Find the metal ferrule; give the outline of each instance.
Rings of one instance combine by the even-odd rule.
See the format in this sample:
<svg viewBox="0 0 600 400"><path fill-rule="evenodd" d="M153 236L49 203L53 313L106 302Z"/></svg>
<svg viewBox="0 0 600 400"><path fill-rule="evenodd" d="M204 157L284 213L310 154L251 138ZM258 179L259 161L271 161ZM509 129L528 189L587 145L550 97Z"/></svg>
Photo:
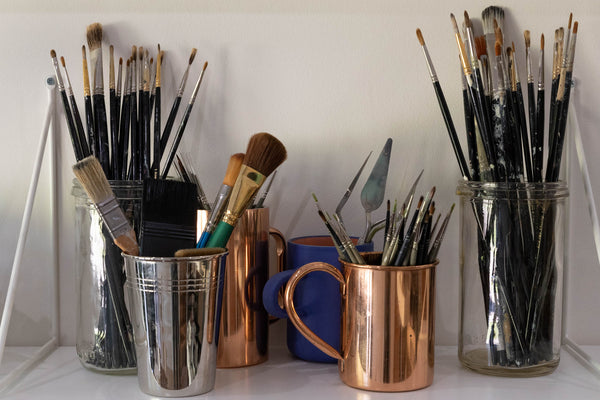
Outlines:
<svg viewBox="0 0 600 400"><path fill-rule="evenodd" d="M206 232L212 233L220 220L225 210L229 196L232 190L230 186L226 185L222 185L217 195L216 199L214 203L213 210L210 214L209 219L204 230Z"/></svg>
<svg viewBox="0 0 600 400"><path fill-rule="evenodd" d="M101 47L90 52L90 57L93 68L92 74L94 82L94 88L92 92L93 95L103 95L104 93L103 75L102 56L102 52Z"/></svg>
<svg viewBox="0 0 600 400"><path fill-rule="evenodd" d="M143 63L142 84L142 88L145 92L150 90L150 69L148 59L146 55L147 54L144 54L143 59Z"/></svg>
<svg viewBox="0 0 600 400"><path fill-rule="evenodd" d="M200 75L197 81L189 101L190 106L192 104L193 104L197 96L200 86L202 82L205 70L203 70Z"/></svg>
<svg viewBox="0 0 600 400"><path fill-rule="evenodd" d="M541 50L539 63L538 74L538 90L544 90L545 83L544 78L544 69L545 71L544 64L544 52L545 51Z"/></svg>
<svg viewBox="0 0 600 400"><path fill-rule="evenodd" d="M189 64L185 71L180 84L179 88L177 92L176 97L182 97L183 95L187 80L189 73L189 68L190 70Z"/></svg>
<svg viewBox="0 0 600 400"><path fill-rule="evenodd" d="M507 81L508 77L504 68L503 63L502 56L500 55L501 56L496 56L496 84L493 89L499 90L506 89L507 87Z"/></svg>
<svg viewBox="0 0 600 400"><path fill-rule="evenodd" d="M239 175L232 189L226 212L221 220L234 227L238 219L244 211L266 178L265 176L258 171L246 165L242 165Z"/></svg>
<svg viewBox="0 0 600 400"><path fill-rule="evenodd" d="M567 55L567 62L566 66L568 72L572 72L573 68L574 58L576 43L577 34L575 32L571 37L569 43L569 47Z"/></svg>
<svg viewBox="0 0 600 400"><path fill-rule="evenodd" d="M130 64L131 72L131 90L134 94L137 90L137 72L136 61L132 60Z"/></svg>
<svg viewBox="0 0 600 400"><path fill-rule="evenodd" d="M107 226L107 227L113 238L117 238L129 232L131 228L127 219L114 196L112 196L105 201L95 204L99 212L103 217L103 220Z"/></svg>
<svg viewBox="0 0 600 400"><path fill-rule="evenodd" d="M124 95L126 96L131 94L131 80L132 82L131 75L131 67L129 66L130 67L126 67L125 82L125 90Z"/></svg>
<svg viewBox="0 0 600 400"><path fill-rule="evenodd" d="M67 84L66 87L67 94L70 96L74 96L71 83L70 80L69 75L66 69L65 70L65 76Z"/></svg>
<svg viewBox="0 0 600 400"><path fill-rule="evenodd" d="M473 69L475 69L479 68L478 59L477 54L475 48L475 42L473 32L474 31L470 28L466 28L467 40L468 49L470 57L472 70Z"/></svg>
<svg viewBox="0 0 600 400"><path fill-rule="evenodd" d="M57 84L59 91L63 91L65 90L63 81L58 64L57 58L53 56L52 61L55 71L56 76Z"/></svg>
<svg viewBox="0 0 600 400"><path fill-rule="evenodd" d="M426 60L427 65L432 82L438 82L438 78L432 62L428 51L426 46L424 44L422 47Z"/></svg>
<svg viewBox="0 0 600 400"><path fill-rule="evenodd" d="M530 52L530 48L526 49L526 58L527 78L527 82L530 83L534 83L534 79L532 71L531 57Z"/></svg>
<svg viewBox="0 0 600 400"><path fill-rule="evenodd" d="M471 85L472 81L471 75L472 73L471 67L467 58L467 56L465 48L461 38L460 39L460 34L456 33L455 36L456 41L459 48L459 52L461 63L464 73L467 78L469 85Z"/></svg>

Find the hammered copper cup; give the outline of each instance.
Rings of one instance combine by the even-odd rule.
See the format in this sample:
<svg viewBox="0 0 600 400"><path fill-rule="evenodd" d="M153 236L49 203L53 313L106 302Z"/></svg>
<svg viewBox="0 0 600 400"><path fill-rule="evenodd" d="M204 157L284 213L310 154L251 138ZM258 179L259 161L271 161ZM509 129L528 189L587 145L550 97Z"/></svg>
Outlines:
<svg viewBox="0 0 600 400"><path fill-rule="evenodd" d="M269 237L275 238L277 259L277 270L282 271L285 264L285 240L281 232L269 225L269 208L247 209L239 220L227 244L229 254L226 261L222 311L218 341L217 368L230 368L250 366L265 362L268 358L268 338L269 316L262 303L262 294L264 286L269 277ZM198 232L202 232L208 216L207 211L198 211Z"/></svg>
<svg viewBox="0 0 600 400"><path fill-rule="evenodd" d="M340 378L345 384L360 389L391 392L417 390L431 385L434 371L434 326L435 268L438 262L420 266L380 266L381 253L362 253L367 265L358 265L342 261L343 273L327 263L317 262L304 265L289 280L286 288L284 301L290 320L303 335L326 354L337 359ZM314 271L323 271L332 275L340 282L342 315L341 324L341 352L337 351L317 336L302 322L294 307L293 296L297 283L306 275Z"/></svg>

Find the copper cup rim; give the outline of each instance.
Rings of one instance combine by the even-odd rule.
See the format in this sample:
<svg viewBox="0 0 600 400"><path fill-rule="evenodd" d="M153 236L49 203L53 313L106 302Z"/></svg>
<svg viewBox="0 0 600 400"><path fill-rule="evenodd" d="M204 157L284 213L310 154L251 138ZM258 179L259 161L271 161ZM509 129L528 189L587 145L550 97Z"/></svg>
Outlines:
<svg viewBox="0 0 600 400"><path fill-rule="evenodd" d="M379 265L357 264L339 259L338 259L341 264L346 268L351 268L365 270L372 270L392 272L405 272L422 270L429 269L434 269L439 263L439 259L437 259L432 263L420 265L408 266L385 266ZM381 255L383 252L361 252L360 254L367 257L372 255L374 256Z"/></svg>

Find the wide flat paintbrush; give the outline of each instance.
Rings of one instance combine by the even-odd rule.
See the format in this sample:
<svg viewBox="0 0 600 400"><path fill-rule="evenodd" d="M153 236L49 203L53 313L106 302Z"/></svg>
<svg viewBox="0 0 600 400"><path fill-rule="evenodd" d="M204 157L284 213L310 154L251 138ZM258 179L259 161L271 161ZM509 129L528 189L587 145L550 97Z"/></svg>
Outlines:
<svg viewBox="0 0 600 400"><path fill-rule="evenodd" d="M56 76L57 84L61 97L64 108L64 111L71 140L76 160L80 160L85 157L74 122L71 110L65 89L61 73L59 69L58 62L55 51L51 49L50 53Z"/></svg>
<svg viewBox="0 0 600 400"><path fill-rule="evenodd" d="M108 178L113 178L110 170L108 129L106 115L106 108L104 96L103 70L102 53L102 25L98 23L94 23L87 27L87 40L90 51L90 62L93 85L92 94L95 129L98 141L98 152L97 156Z"/></svg>
<svg viewBox="0 0 600 400"><path fill-rule="evenodd" d="M198 79L180 123L168 155L166 163L162 173L162 178L165 179L168 175L169 170L173 161L184 132L194 104L207 67L207 62L205 62L204 66Z"/></svg>
<svg viewBox="0 0 600 400"><path fill-rule="evenodd" d="M72 113L75 126L84 157L91 155L81 117L73 91L65 61L64 57L61 56L61 63L65 72L66 84L66 91L69 98Z"/></svg>
<svg viewBox="0 0 600 400"><path fill-rule="evenodd" d="M251 137L245 154L244 161L231 193L226 212L211 236L206 247L225 247L238 220L248 206L268 175L272 173L287 157L287 152L284 145L275 137L267 133L258 133Z"/></svg>
<svg viewBox="0 0 600 400"><path fill-rule="evenodd" d="M197 53L197 49L193 48L189 58L188 64L182 78L175 98L172 106L163 132L161 138L161 157L162 157L170 136L171 132L185 88L186 85L190 67Z"/></svg>
<svg viewBox="0 0 600 400"><path fill-rule="evenodd" d="M238 176L244 160L244 153L236 153L230 157L230 158L223 181L212 207L212 211L197 246L199 248L205 247L210 237L224 213L231 193L231 190L235 183Z"/></svg>
<svg viewBox="0 0 600 400"><path fill-rule="evenodd" d="M73 166L73 170L77 178L84 189L95 206L114 240L115 244L127 254L135 255L139 255L139 249L134 230L131 226L116 199L104 172L97 158L93 156L89 156L80 161Z"/></svg>
<svg viewBox="0 0 600 400"><path fill-rule="evenodd" d="M144 180L144 187L142 205L142 214L140 228L140 252L142 256L170 257L177 249L191 248L195 246L196 236L196 226L198 205L197 196L197 190L194 184L179 181L154 179L149 178Z"/></svg>

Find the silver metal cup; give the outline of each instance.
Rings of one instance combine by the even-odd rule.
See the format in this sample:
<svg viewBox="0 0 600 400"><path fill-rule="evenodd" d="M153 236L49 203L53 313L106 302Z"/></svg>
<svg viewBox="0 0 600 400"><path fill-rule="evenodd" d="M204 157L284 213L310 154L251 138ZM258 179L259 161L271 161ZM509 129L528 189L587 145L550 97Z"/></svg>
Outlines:
<svg viewBox="0 0 600 400"><path fill-rule="evenodd" d="M124 255L127 280L128 305L133 327L138 365L138 379L141 390L147 394L165 397L193 396L213 390L216 370L217 346L224 277L225 260L228 253L224 252L205 256L164 258L160 257L139 257Z"/></svg>

